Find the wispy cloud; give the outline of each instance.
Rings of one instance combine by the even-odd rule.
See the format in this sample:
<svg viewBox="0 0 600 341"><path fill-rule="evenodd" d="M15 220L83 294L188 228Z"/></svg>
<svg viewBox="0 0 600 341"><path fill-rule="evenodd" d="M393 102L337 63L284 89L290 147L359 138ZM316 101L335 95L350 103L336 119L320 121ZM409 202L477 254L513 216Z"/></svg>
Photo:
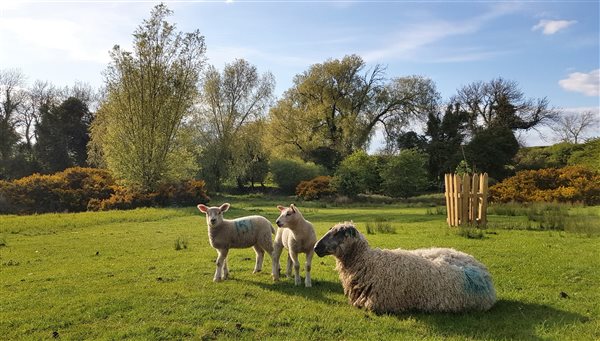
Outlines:
<svg viewBox="0 0 600 341"><path fill-rule="evenodd" d="M532 31L542 30L543 35L552 35L578 22L574 20L548 20L542 19L536 25L532 27Z"/></svg>
<svg viewBox="0 0 600 341"><path fill-rule="evenodd" d="M491 8L478 16L458 21L432 20L406 25L390 35L383 44L385 46L365 51L360 55L368 62L375 61L379 61L383 59L413 59L420 58L420 53L423 49L443 40L456 36L473 34L477 32L486 24L495 19L516 11L519 7L518 5L508 4L503 4ZM466 55L450 54L449 56L436 58L437 61L443 61L452 62L476 60L493 56L495 52L481 51Z"/></svg>
<svg viewBox="0 0 600 341"><path fill-rule="evenodd" d="M587 96L600 96L600 69L596 69L586 73L578 72L570 73L567 78L559 81L559 85L564 89L568 91L584 93Z"/></svg>

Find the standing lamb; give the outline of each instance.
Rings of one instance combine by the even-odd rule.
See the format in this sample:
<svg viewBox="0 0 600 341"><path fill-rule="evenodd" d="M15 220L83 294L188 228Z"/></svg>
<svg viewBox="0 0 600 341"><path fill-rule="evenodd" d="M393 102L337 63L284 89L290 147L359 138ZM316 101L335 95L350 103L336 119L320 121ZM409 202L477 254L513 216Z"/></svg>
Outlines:
<svg viewBox="0 0 600 341"><path fill-rule="evenodd" d="M210 207L200 204L197 206L200 211L206 215L210 245L217 250L218 254L216 262L216 271L213 279L215 282L227 279L229 272L227 261L227 256L230 248L247 248L252 246L256 254L256 261L253 273L261 272L265 251L272 257L273 250L272 235L276 232L269 220L264 217L256 215L243 217L232 220L224 219L222 214L230 208L230 203L226 203L218 207Z"/></svg>
<svg viewBox="0 0 600 341"><path fill-rule="evenodd" d="M421 249L410 251L399 249L392 250L372 249L365 238L355 227L351 221L335 225L316 244L315 251L319 257L333 254L336 258L336 265L345 293L351 304L359 308L363 307L378 313L399 312L414 310L429 312L458 312L471 310L482 311L490 309L497 299L491 277L485 266L469 255L452 249L444 248Z"/></svg>
<svg viewBox="0 0 600 341"><path fill-rule="evenodd" d="M311 275L310 277L312 259L314 252L314 246L316 242L316 235L312 224L304 218L302 214L293 203L288 208L278 205L277 207L281 213L276 222L279 228L275 237L273 259L273 275L275 280L279 280L280 268L279 259L284 246L288 251L287 268L286 273L287 277L291 277L291 268L293 263L295 280L295 285L301 285L301 278L299 272L300 263L298 257L299 253L306 253L306 268L305 287L311 287Z"/></svg>

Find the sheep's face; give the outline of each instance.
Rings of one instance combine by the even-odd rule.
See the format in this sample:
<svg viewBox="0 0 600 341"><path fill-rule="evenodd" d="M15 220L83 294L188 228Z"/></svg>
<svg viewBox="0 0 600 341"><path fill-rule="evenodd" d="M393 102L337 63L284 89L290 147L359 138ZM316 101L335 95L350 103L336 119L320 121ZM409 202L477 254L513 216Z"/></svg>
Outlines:
<svg viewBox="0 0 600 341"><path fill-rule="evenodd" d="M341 223L334 226L317 242L314 248L316 254L320 257L330 255L341 256L360 236L360 234L353 224L351 223Z"/></svg>
<svg viewBox="0 0 600 341"><path fill-rule="evenodd" d="M278 227L290 226L290 224L298 220L301 216L300 212L294 204L291 204L288 208L280 205L277 206L280 212L280 216L277 218L276 223Z"/></svg>
<svg viewBox="0 0 600 341"><path fill-rule="evenodd" d="M223 213L229 209L230 205L228 202L218 207L208 207L202 204L200 204L197 206L201 213L205 213L208 227L212 228L213 227L219 225L223 220Z"/></svg>

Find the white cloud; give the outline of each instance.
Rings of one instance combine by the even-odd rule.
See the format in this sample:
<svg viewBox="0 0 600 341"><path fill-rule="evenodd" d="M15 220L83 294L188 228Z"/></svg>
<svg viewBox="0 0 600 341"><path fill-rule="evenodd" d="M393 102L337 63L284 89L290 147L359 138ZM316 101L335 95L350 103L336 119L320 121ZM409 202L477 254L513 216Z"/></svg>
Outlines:
<svg viewBox="0 0 600 341"><path fill-rule="evenodd" d="M559 85L564 89L568 91L584 93L587 96L600 96L600 69L595 69L588 73L576 72L569 74L568 78L559 81Z"/></svg>
<svg viewBox="0 0 600 341"><path fill-rule="evenodd" d="M542 19L536 25L532 27L532 31L542 30L543 35L551 35L578 22L574 20L550 20Z"/></svg>

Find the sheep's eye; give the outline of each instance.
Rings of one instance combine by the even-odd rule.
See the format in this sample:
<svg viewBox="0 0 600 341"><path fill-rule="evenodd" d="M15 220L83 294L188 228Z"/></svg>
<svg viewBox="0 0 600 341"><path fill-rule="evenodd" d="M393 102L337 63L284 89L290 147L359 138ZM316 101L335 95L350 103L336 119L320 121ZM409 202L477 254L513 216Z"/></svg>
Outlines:
<svg viewBox="0 0 600 341"><path fill-rule="evenodd" d="M288 213L285 215L289 216L293 213L290 212L286 212Z"/></svg>

